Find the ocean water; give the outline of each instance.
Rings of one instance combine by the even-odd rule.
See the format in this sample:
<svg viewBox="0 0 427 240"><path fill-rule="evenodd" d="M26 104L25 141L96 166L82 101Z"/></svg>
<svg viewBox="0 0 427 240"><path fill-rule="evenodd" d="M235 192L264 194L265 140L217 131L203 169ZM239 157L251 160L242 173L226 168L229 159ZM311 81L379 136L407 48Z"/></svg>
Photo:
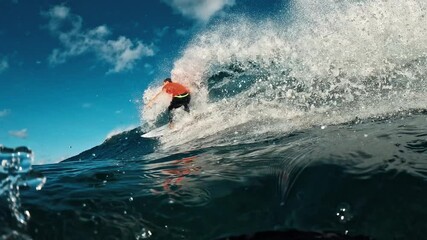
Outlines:
<svg viewBox="0 0 427 240"><path fill-rule="evenodd" d="M326 127L319 126L278 136L269 136L250 143L239 143L198 149L173 154L156 151L156 141L141 138L139 129L115 136L101 145L68 160L57 164L33 166L32 170L47 179L41 191L32 186L22 189L18 195L21 205L16 212L31 214L23 225L15 218L7 204L0 205L3 238L10 239L218 239L222 237L268 231L283 232L284 236L291 230L297 230L303 233L321 233L332 232L346 236L360 236L356 239L423 239L427 232L427 209L425 205L427 198L427 115L407 113L381 119L373 119ZM257 239L312 239L296 238L252 238Z"/></svg>
<svg viewBox="0 0 427 240"><path fill-rule="evenodd" d="M427 234L427 102L427 2L419 0L397 1L315 1L297 0L285 6L281 14L264 20L233 15L226 23L219 22L195 36L176 61L171 76L189 86L192 92L191 115L179 110L174 112L175 132L156 139L145 139L140 135L166 122L164 111L170 99L163 98L151 109L141 108L141 127L112 137L100 145L57 164L31 165L33 154L26 148L2 149L0 179L0 236L5 239L313 239L424 239ZM144 92L143 102L159 90L155 83Z"/></svg>

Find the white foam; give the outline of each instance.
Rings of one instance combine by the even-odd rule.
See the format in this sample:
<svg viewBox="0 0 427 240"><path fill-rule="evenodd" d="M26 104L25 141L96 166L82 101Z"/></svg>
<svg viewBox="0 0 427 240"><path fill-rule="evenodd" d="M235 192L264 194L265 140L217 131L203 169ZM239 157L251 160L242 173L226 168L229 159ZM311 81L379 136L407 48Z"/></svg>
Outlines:
<svg viewBox="0 0 427 240"><path fill-rule="evenodd" d="M192 120L183 124L181 134L166 136L162 139L163 146L172 146L177 144L198 141L215 144L229 140L228 142L241 141L268 132L280 133L313 125L324 125L342 123L358 117L371 117L404 109L425 108L427 101L427 84L425 80L427 73L426 59L427 55L427 2L419 0L400 1L396 0L379 0L373 1L299 0L293 2L289 16L276 16L262 22L250 20L242 17L230 22L219 24L200 34L195 38L175 63L172 76L191 88L192 92L192 114L205 116L197 121ZM258 77L253 85L235 95L216 101L210 101L207 79L213 75L236 63L247 73ZM158 113L168 106L165 98L162 103L149 111L143 110L142 121L153 122ZM145 93L145 99L153 95L153 89L149 88ZM290 83L289 79L295 79L299 85L295 86ZM241 127L246 125L252 128Z"/></svg>

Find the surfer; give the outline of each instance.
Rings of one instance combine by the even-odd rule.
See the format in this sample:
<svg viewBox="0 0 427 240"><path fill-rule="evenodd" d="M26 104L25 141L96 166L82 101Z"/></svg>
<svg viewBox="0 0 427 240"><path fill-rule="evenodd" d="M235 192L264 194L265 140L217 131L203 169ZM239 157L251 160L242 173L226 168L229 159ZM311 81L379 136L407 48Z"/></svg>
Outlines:
<svg viewBox="0 0 427 240"><path fill-rule="evenodd" d="M168 108L169 120L170 125L172 122L172 116L171 111L176 108L181 108L179 107L184 106L184 110L189 113L190 111L189 106L190 100L191 98L189 89L184 86L180 83L172 82L171 78L166 78L165 80L164 78L162 90L158 93L147 103L147 107L150 108L155 99L164 91L167 93L172 95L172 100Z"/></svg>

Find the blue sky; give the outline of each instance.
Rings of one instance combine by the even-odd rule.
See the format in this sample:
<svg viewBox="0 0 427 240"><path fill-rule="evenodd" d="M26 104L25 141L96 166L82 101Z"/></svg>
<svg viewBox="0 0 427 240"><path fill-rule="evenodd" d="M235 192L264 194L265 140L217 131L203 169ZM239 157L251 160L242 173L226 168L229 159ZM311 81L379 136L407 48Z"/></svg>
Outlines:
<svg viewBox="0 0 427 240"><path fill-rule="evenodd" d="M127 0L78 0L66 1L44 0L0 0L0 144L10 147L15 147L24 145L34 150L36 164L56 162L79 153L103 142L107 135L125 128L135 127L140 124L139 114L140 100L143 92L150 82L160 80L168 76L180 54L192 37L212 22L220 20L230 14L261 15L268 15L278 7L279 0L260 1L254 0L151 0L147 1Z"/></svg>

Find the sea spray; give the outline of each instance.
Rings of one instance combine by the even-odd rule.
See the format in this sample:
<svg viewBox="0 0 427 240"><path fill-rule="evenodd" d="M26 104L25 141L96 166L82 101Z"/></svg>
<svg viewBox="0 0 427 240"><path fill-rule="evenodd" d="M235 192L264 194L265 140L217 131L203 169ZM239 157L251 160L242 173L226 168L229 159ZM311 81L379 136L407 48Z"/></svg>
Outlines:
<svg viewBox="0 0 427 240"><path fill-rule="evenodd" d="M12 215L16 222L17 227L24 230L30 218L30 211L22 209L20 193L22 187L33 187L37 190L41 190L46 181L46 178L40 174L34 173L32 169L33 156L32 151L25 147L20 147L13 149L0 146L0 164L1 162L0 171L0 198L6 198ZM20 235L15 230L11 231L6 230L6 234L2 236L7 238L12 236L17 237L16 234ZM6 226L2 226L1 232L5 232Z"/></svg>
<svg viewBox="0 0 427 240"><path fill-rule="evenodd" d="M312 1L300 0L292 2L291 7L282 13L265 20L255 20L245 17L237 17L224 23L217 23L195 37L175 63L171 73L172 78L190 87L192 91L191 109L195 120L182 129L181 133L163 137L160 141L167 147L197 139L207 146L223 142L226 138L214 136L218 133L229 130L229 135L242 125L252 125L246 132L240 131L239 136L229 138L230 142L242 142L268 132L284 133L313 126L338 124L354 120L380 116L400 111L424 108L427 103L427 45L427 18L427 2L418 0L400 1ZM141 121L151 123L157 121L155 117L163 110L159 107L154 110L143 108ZM168 106L166 99L161 106ZM152 93L150 88L145 94Z"/></svg>

